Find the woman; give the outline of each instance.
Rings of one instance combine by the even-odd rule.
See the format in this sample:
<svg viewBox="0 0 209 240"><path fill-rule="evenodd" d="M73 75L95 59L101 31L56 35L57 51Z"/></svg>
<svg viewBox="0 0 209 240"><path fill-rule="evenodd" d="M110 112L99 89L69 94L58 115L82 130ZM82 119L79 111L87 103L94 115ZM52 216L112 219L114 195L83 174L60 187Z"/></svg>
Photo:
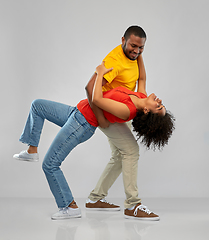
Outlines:
<svg viewBox="0 0 209 240"><path fill-rule="evenodd" d="M90 138L94 133L98 125L97 120L90 107L87 99L83 100L78 103L77 107L73 107L51 101L38 99L33 101L27 121L23 132L20 138L20 141L29 145L28 150L14 155L14 158L27 161L38 161L38 155L37 150L44 121L46 119L58 125L61 129L55 138L45 156L42 167L48 181L51 190L55 198L57 205L60 210L52 216L52 219L60 219L77 217L81 217L81 212L74 200L73 196L66 180L60 168L61 164L74 147ZM136 117L133 122L133 126L138 136L143 138L143 142L148 148L153 144L161 149L168 141L174 128L173 119L172 115L166 112L165 108L162 104L162 100L158 99L153 93L148 97L143 93L132 92L123 87L119 87L109 91L102 93L102 76L113 69L105 69L104 62L96 68L97 75L92 98L93 103L102 109L106 118L112 123L117 122L126 122ZM149 121L151 115L152 123L156 128L151 127L151 135L147 129L148 127L145 123L143 129L138 126L137 122ZM159 131L155 123L160 124L160 129ZM160 131L164 139L158 137ZM167 121L161 121L165 118ZM144 116L145 120L141 121ZM160 123L164 122L164 126ZM155 131L158 134L155 136Z"/></svg>

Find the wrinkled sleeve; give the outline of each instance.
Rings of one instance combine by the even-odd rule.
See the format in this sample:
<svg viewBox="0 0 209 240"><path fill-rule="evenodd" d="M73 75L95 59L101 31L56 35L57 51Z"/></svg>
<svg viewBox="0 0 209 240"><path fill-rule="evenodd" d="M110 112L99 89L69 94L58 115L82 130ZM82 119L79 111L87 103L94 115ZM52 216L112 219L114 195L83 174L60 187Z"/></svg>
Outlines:
<svg viewBox="0 0 209 240"><path fill-rule="evenodd" d="M105 67L108 68L112 68L113 66L113 70L104 75L104 78L110 83L112 82L119 73L120 72L119 67L119 65L117 61L112 57L108 57L103 60L105 63Z"/></svg>

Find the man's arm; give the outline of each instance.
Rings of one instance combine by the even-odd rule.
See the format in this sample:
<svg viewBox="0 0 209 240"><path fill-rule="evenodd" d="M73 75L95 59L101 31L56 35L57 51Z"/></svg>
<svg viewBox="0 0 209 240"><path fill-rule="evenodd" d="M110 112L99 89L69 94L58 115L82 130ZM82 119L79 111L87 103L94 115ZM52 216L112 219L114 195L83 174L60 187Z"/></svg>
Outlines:
<svg viewBox="0 0 209 240"><path fill-rule="evenodd" d="M137 92L141 92L145 94L146 95L147 95L146 90L146 73L144 64L142 56L142 55L141 53L137 59L139 71L139 76L138 83Z"/></svg>
<svg viewBox="0 0 209 240"><path fill-rule="evenodd" d="M101 109L94 104L92 102L92 94L94 85L96 78L96 73L93 74L93 75L86 86L85 89L87 93L87 97L90 105L97 119L98 123L100 127L105 128L109 127L110 122L105 118L103 113L102 109ZM103 77L102 85L105 85L107 82Z"/></svg>

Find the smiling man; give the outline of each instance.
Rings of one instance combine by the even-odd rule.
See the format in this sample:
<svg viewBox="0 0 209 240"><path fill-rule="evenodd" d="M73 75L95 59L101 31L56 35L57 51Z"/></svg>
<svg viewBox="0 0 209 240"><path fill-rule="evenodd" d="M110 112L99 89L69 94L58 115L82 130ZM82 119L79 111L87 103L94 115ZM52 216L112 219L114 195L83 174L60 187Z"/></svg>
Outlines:
<svg viewBox="0 0 209 240"><path fill-rule="evenodd" d="M107 195L110 188L122 171L126 199L124 205L125 209L124 214L126 218L133 218L147 220L159 220L159 216L150 211L148 208L141 204L141 200L138 196L137 177L139 153L139 147L135 138L131 131L131 123L116 123L112 124L105 119L102 111L91 102L94 83L96 78L96 74L95 72L86 87L89 103L97 119L101 131L107 136L112 152L112 156L101 176L96 186L89 196L86 203L86 208L90 210L96 210L113 211L120 210L120 206L106 202L105 198ZM146 40L146 34L142 28L138 26L130 26L125 32L122 38L122 43L111 51L103 60L106 68L112 68L114 69L103 76L103 92L104 92L117 87L122 86L132 91L135 91L137 82L140 82L137 88L137 92L141 92L147 95L145 91L146 87L146 74L142 57L142 52L143 52ZM156 104L161 105L160 100L156 98Z"/></svg>
<svg viewBox="0 0 209 240"><path fill-rule="evenodd" d="M142 52L143 52L146 40L146 34L142 31L140 36L134 34L138 34L137 29L139 32L139 27L133 26L127 30L122 38L122 44L118 46L114 49L104 58L105 66L108 68L113 67L113 71L112 71L105 75L103 85L103 91L109 90L119 86L123 86L127 88L132 91L134 91L139 77L139 69L137 59Z"/></svg>
<svg viewBox="0 0 209 240"><path fill-rule="evenodd" d="M127 36L126 33L122 39L122 44L123 52L125 53L126 57L130 59L131 60L136 60L137 58L143 51L146 39L147 38L142 38L133 34Z"/></svg>

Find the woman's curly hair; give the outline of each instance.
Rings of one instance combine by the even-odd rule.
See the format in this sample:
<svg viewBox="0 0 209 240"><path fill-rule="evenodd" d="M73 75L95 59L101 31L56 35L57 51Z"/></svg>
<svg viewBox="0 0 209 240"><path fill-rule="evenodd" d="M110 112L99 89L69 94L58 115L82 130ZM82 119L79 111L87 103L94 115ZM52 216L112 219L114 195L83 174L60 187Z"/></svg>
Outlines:
<svg viewBox="0 0 209 240"><path fill-rule="evenodd" d="M166 115L162 116L158 114L150 112L146 114L142 111L138 111L136 117L135 117L132 122L134 132L135 131L138 138L137 140L141 138L141 143L145 145L148 149L152 149L155 151L157 147L160 151L167 143L168 145L168 141L172 134L175 128L174 123L175 119L171 112L166 111Z"/></svg>

